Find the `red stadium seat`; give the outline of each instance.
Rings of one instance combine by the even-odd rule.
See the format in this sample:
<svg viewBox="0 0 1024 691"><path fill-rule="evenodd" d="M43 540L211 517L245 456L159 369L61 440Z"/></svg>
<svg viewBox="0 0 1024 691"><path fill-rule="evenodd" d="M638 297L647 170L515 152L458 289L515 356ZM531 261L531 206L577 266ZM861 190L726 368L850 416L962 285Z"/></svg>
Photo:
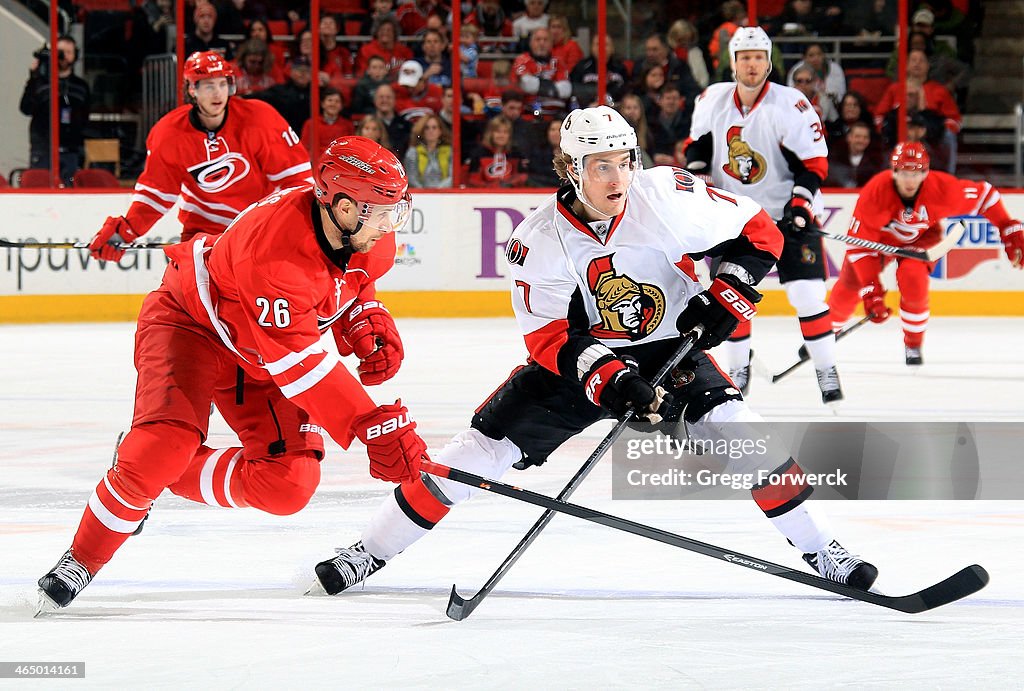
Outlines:
<svg viewBox="0 0 1024 691"><path fill-rule="evenodd" d="M478 78L490 79L493 74L493 61L491 60L479 59L477 67L477 74Z"/></svg>
<svg viewBox="0 0 1024 691"><path fill-rule="evenodd" d="M91 168L87 169L80 169L74 173L72 181L75 188L120 188L121 186L117 178L110 171L100 168Z"/></svg>
<svg viewBox="0 0 1024 691"><path fill-rule="evenodd" d="M892 82L881 69L874 70L864 69L862 70L850 70L846 72L848 79L848 90L862 94L872 110L880 100L888 87Z"/></svg>
<svg viewBox="0 0 1024 691"><path fill-rule="evenodd" d="M30 168L22 171L15 186L22 188L46 188L51 186L51 177L49 169Z"/></svg>

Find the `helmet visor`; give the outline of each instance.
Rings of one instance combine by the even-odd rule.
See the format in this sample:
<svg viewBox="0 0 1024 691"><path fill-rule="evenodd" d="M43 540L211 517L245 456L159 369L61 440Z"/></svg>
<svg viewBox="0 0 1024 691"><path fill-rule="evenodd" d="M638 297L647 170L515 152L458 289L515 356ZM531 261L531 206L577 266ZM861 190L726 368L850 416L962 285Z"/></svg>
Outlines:
<svg viewBox="0 0 1024 691"><path fill-rule="evenodd" d="M407 198L395 204L387 205L363 203L359 217L363 226L382 232L396 232L402 230L407 223L411 212L411 201Z"/></svg>
<svg viewBox="0 0 1024 691"><path fill-rule="evenodd" d="M605 154L591 154L585 157L583 163L583 178L590 182L609 183L618 182L628 186L632 181L641 166L637 150L621 150Z"/></svg>

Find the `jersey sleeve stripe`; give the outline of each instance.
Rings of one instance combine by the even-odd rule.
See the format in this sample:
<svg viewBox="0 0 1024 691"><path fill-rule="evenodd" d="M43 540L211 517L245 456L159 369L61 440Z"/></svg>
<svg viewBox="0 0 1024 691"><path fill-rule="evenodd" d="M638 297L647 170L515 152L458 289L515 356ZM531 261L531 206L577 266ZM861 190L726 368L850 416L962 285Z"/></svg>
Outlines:
<svg viewBox="0 0 1024 691"><path fill-rule="evenodd" d="M208 212L194 204L182 201L181 208L183 210L188 211L206 219L226 226L231 223L233 217L219 215Z"/></svg>
<svg viewBox="0 0 1024 691"><path fill-rule="evenodd" d="M233 215L238 215L242 211L230 205L219 203L197 197L191 189L183 186L181 190L182 197L187 201L203 206L211 210L218 211L226 211Z"/></svg>
<svg viewBox="0 0 1024 691"><path fill-rule="evenodd" d="M273 377L281 374L311 355L326 352L319 342L317 342L298 352L292 352L280 359L266 364L265 368Z"/></svg>
<svg viewBox="0 0 1024 691"><path fill-rule="evenodd" d="M807 170L813 173L823 180L827 177L828 171L828 161L826 157L813 157L815 158L805 159L802 161Z"/></svg>
<svg viewBox="0 0 1024 691"><path fill-rule="evenodd" d="M755 248L769 253L777 258L781 255L783 244L783 235L766 211L762 209L749 220L742 229L742 233Z"/></svg>
<svg viewBox="0 0 1024 691"><path fill-rule="evenodd" d="M341 365L337 357L328 353L318 365L298 379L288 384L279 387L280 389L287 398L292 398L309 390L327 376L335 366Z"/></svg>
<svg viewBox="0 0 1024 691"><path fill-rule="evenodd" d="M303 162L276 173L268 173L267 176L268 180L277 181L295 174L306 171L311 171L311 164L308 162Z"/></svg>
<svg viewBox="0 0 1024 691"><path fill-rule="evenodd" d="M133 194L130 199L130 203L141 203L154 209L162 215L166 214L171 210L172 206L165 206L160 204L151 198L143 194Z"/></svg>
<svg viewBox="0 0 1024 691"><path fill-rule="evenodd" d="M137 183L134 188L136 193L142 193L144 192L172 204L177 200L178 194L177 192L164 192L153 187Z"/></svg>

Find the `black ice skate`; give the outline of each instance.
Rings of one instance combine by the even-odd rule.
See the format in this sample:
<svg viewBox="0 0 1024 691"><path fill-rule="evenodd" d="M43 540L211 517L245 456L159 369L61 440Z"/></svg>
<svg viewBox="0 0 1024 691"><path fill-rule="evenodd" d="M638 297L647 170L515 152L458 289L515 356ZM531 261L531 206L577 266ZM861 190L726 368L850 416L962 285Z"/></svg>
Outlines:
<svg viewBox="0 0 1024 691"><path fill-rule="evenodd" d="M38 581L39 591L39 602L37 607L36 616L65 607L91 582L93 575L80 563L76 560L69 549L60 559L54 567Z"/></svg>
<svg viewBox="0 0 1024 691"><path fill-rule="evenodd" d="M826 369L816 370L817 379L822 398L823 404L836 404L844 398L839 379L836 366L834 365Z"/></svg>
<svg viewBox="0 0 1024 691"><path fill-rule="evenodd" d="M318 594L318 585L327 595L335 595L361 582L384 566L386 562L370 555L365 549L361 541L347 548L336 548L337 556L332 559L326 560L316 565L315 570L317 581L306 594Z"/></svg>
<svg viewBox="0 0 1024 691"><path fill-rule="evenodd" d="M121 431L115 443L115 447L111 467L115 467L117 465L118 457L118 450L126 432ZM150 512L148 511L132 534L132 536L138 536L142 531L145 523L148 519Z"/></svg>
<svg viewBox="0 0 1024 691"><path fill-rule="evenodd" d="M878 572L877 568L873 565L852 554L834 540L817 553L805 553L802 558L823 577L862 590L868 590L877 578Z"/></svg>
<svg viewBox="0 0 1024 691"><path fill-rule="evenodd" d="M744 397L748 394L750 385L750 368L751 370L750 359L747 364L741 368L729 370L729 377L738 389ZM750 358L754 357L752 349L750 352Z"/></svg>
<svg viewBox="0 0 1024 691"><path fill-rule="evenodd" d="M911 366L918 366L923 365L923 360L922 349L919 347L909 347L905 347L905 357L906 365Z"/></svg>

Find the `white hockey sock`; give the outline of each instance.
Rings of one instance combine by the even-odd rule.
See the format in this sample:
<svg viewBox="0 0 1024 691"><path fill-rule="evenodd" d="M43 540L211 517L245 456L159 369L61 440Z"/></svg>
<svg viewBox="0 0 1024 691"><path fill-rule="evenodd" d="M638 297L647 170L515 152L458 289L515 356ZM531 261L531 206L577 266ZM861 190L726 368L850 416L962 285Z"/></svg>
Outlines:
<svg viewBox="0 0 1024 691"><path fill-rule="evenodd" d="M749 337L738 340L727 340L722 343L720 347L725 355L725 359L728 369L732 371L740 369L744 367L749 366L751 357L750 348L751 339Z"/></svg>
<svg viewBox="0 0 1024 691"><path fill-rule="evenodd" d="M805 340L804 342L808 352L811 357L816 369L821 370L830 368L836 364L836 343L834 334L823 338L812 340Z"/></svg>
<svg viewBox="0 0 1024 691"><path fill-rule="evenodd" d="M408 518L400 508L393 492L386 497L363 531L362 540L364 546L369 553L378 559L388 561L428 533L429 530L418 525Z"/></svg>
<svg viewBox="0 0 1024 691"><path fill-rule="evenodd" d="M827 518L813 502L805 501L800 505L784 514L769 519L781 533L803 553L814 553L823 548L834 539L831 525Z"/></svg>

